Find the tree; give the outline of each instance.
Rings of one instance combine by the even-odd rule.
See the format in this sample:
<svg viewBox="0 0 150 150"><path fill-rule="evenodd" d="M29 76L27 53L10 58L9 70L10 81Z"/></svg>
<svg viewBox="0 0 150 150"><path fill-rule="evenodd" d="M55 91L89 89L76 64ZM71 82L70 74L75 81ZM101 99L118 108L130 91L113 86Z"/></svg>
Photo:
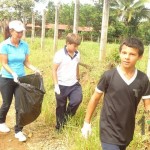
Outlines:
<svg viewBox="0 0 150 150"><path fill-rule="evenodd" d="M31 0L12 0L14 1L6 0L2 0L4 1L0 1L0 19L3 20L7 20L9 21L13 19L17 19L23 21L23 22L25 26L31 16L31 7L35 6L34 5L33 1ZM25 37L25 32L24 35Z"/></svg>
<svg viewBox="0 0 150 150"><path fill-rule="evenodd" d="M53 2L49 1L48 6L47 5L48 10L46 16L46 22L49 23L54 23L55 21L55 7Z"/></svg>
<svg viewBox="0 0 150 150"><path fill-rule="evenodd" d="M148 58L147 71L147 75L149 78L150 80L150 46L149 44L149 49Z"/></svg>
<svg viewBox="0 0 150 150"><path fill-rule="evenodd" d="M32 30L31 37L32 43L34 41L35 31L35 12L33 10L32 15Z"/></svg>
<svg viewBox="0 0 150 150"><path fill-rule="evenodd" d="M127 34L127 36L130 36L135 35L135 37L138 30L138 26L144 18L145 19L150 19L150 9L146 8L145 5L146 2L149 2L149 0L137 0L139 1L131 0L114 0L112 4L114 9L115 9L117 14L115 14L119 16L119 20L123 22L127 28L129 30L126 30Z"/></svg>
<svg viewBox="0 0 150 150"><path fill-rule="evenodd" d="M62 24L67 24L68 26L72 26L73 25L74 11L74 5L73 1L70 5L66 4L64 4L60 6L59 15L60 16L59 19L59 23Z"/></svg>
<svg viewBox="0 0 150 150"><path fill-rule="evenodd" d="M79 0L75 0L75 4L74 13L74 22L73 29L73 33L77 34L78 33L78 29L79 15L79 10L80 4Z"/></svg>
<svg viewBox="0 0 150 150"><path fill-rule="evenodd" d="M59 15L59 0L56 0L58 1L54 1L56 2L55 5L55 22L54 35L54 48L53 46L54 53L57 49L58 35L58 29Z"/></svg>
<svg viewBox="0 0 150 150"><path fill-rule="evenodd" d="M101 34L100 45L100 49L99 60L103 60L105 57L106 50L107 38L108 25L109 17L109 0L104 0L103 5L103 15L102 19Z"/></svg>
<svg viewBox="0 0 150 150"><path fill-rule="evenodd" d="M44 43L45 33L45 21L46 13L46 9L43 9L42 16L42 26L41 39L41 49L45 48L44 47Z"/></svg>

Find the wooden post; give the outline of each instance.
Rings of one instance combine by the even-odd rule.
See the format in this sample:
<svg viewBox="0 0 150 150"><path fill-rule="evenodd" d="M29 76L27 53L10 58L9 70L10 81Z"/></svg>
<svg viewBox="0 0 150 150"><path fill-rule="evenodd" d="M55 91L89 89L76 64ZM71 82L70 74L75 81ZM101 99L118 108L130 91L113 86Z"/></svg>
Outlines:
<svg viewBox="0 0 150 150"><path fill-rule="evenodd" d="M80 1L79 0L75 0L75 4L74 13L74 22L73 29L73 33L77 34L78 32L78 27L79 17L79 13Z"/></svg>
<svg viewBox="0 0 150 150"><path fill-rule="evenodd" d="M148 58L147 71L147 75L150 80L150 44L148 49L149 51Z"/></svg>
<svg viewBox="0 0 150 150"><path fill-rule="evenodd" d="M46 15L46 9L43 9L42 16L42 26L41 39L41 47L42 51L44 48L44 44L45 32L45 21L46 17L45 19Z"/></svg>
<svg viewBox="0 0 150 150"><path fill-rule="evenodd" d="M32 10L32 29L31 38L32 42L34 42L35 34L35 13L33 9Z"/></svg>
<svg viewBox="0 0 150 150"><path fill-rule="evenodd" d="M57 49L58 37L58 30L59 16L59 0L55 1L55 22L54 35L54 43L53 47L54 53Z"/></svg>

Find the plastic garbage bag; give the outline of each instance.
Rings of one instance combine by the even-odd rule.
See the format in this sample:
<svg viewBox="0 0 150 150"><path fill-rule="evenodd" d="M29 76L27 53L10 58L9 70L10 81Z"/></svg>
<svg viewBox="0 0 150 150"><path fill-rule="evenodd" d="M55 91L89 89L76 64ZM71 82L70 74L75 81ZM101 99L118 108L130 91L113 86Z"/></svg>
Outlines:
<svg viewBox="0 0 150 150"><path fill-rule="evenodd" d="M39 116L41 112L42 104L45 92L43 81L43 79L40 75L32 74L30 75L29 75L19 78L20 83L18 83L19 85L16 91L16 92L18 96L19 105L18 116L18 123L20 126L24 126L34 121Z"/></svg>

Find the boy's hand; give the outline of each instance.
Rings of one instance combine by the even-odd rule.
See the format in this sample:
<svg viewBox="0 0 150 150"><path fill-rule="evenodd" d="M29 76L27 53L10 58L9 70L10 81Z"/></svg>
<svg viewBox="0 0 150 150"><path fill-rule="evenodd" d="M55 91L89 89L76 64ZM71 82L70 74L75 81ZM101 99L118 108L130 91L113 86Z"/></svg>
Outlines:
<svg viewBox="0 0 150 150"><path fill-rule="evenodd" d="M58 84L55 84L55 89L54 87L55 94L56 92L59 96L60 92L60 89Z"/></svg>
<svg viewBox="0 0 150 150"><path fill-rule="evenodd" d="M91 136L92 129L91 128L91 124L90 124L86 122L84 122L84 124L81 130L82 134L83 137L87 139L89 136L90 134Z"/></svg>

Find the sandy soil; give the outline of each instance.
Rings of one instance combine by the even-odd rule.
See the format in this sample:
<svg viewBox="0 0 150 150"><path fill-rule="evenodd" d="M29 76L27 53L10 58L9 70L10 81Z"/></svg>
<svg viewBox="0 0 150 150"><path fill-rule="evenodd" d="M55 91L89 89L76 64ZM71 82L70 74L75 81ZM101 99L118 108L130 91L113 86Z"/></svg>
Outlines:
<svg viewBox="0 0 150 150"><path fill-rule="evenodd" d="M28 137L26 142L19 142L14 136L15 115L14 103L15 102L13 102L9 111L7 117L6 123L11 130L9 133L4 133L0 132L0 150L67 150L67 148L63 145L62 141L58 138L56 132L54 131L54 127L50 127L45 124L44 123L41 116L39 116L37 120L30 124L24 127L23 131L26 135ZM0 107L2 102L0 97Z"/></svg>

